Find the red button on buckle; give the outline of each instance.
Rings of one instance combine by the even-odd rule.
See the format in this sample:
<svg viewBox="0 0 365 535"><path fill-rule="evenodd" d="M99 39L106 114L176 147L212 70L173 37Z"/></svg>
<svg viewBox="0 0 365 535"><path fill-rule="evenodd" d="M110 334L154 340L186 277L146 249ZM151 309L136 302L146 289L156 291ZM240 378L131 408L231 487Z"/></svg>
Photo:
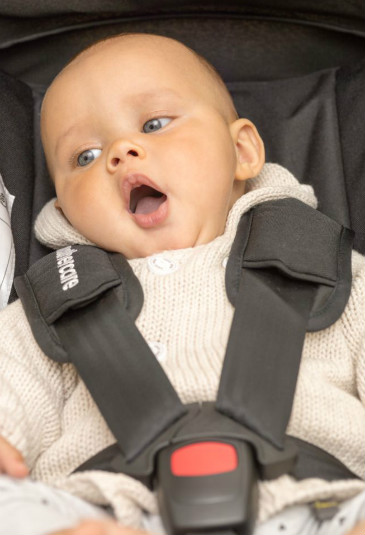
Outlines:
<svg viewBox="0 0 365 535"><path fill-rule="evenodd" d="M176 450L172 453L170 461L172 474L176 476L189 477L205 476L229 472L235 470L238 465L238 461L236 449L230 444L218 442L201 442L184 446Z"/></svg>

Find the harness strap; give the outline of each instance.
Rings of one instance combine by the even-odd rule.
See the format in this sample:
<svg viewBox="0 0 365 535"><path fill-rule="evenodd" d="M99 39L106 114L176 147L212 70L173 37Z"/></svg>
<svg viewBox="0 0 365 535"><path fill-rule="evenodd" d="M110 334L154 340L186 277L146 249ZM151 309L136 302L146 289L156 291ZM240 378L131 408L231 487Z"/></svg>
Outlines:
<svg viewBox="0 0 365 535"><path fill-rule="evenodd" d="M56 331L69 357L89 390L128 461L138 455L147 445L187 411L134 322L120 302L115 291L111 290L103 295L100 299L81 309L70 310L55 323Z"/></svg>
<svg viewBox="0 0 365 535"><path fill-rule="evenodd" d="M351 479L358 479L359 477L348 469L345 465L332 455L322 449L317 447L312 444L295 437L290 436L290 440L296 447L299 453L293 469L289 471L290 475L294 476L297 480L301 480L309 478L319 478L329 481Z"/></svg>
<svg viewBox="0 0 365 535"><path fill-rule="evenodd" d="M306 331L326 328L339 318L349 297L351 286L351 256L352 232L296 199L281 199L274 202L264 202L242 216L232 248L226 272L226 282L227 294L235 309L222 372L217 399L217 409L250 428L279 449L283 449L286 428L290 417Z"/></svg>
<svg viewBox="0 0 365 535"><path fill-rule="evenodd" d="M284 438L291 411L308 319L318 285L284 277L278 272L269 273L265 270L255 270L243 269L239 289L235 310L219 387L216 405L217 409L251 429L280 449L284 448Z"/></svg>
<svg viewBox="0 0 365 535"><path fill-rule="evenodd" d="M291 444L296 454L296 460L287 471L291 475L298 480L319 477L328 481L336 480L357 479L357 475L350 471L343 463L327 452L305 441L292 436L287 436L287 442L286 449ZM125 473L134 477L150 488L153 488L152 472L153 458L157 450L152 443L148 448L147 457L143 459L139 457L139 463L127 463L117 443L115 443L99 452L77 468L77 471L99 470L117 473ZM174 441L177 434L172 430L171 434L166 433L162 442L166 444ZM230 436L228 432L220 432L221 422L218 421L217 430L214 436L218 439ZM273 479L282 473L277 474L270 468L271 473L267 470L261 470L263 476L267 475L267 479ZM198 437L198 433L187 433L187 437ZM183 431L184 420L179 422ZM184 436L178 439L183 441ZM206 437L202 436L201 441ZM239 438L239 433L235 436ZM287 461L286 466L290 466Z"/></svg>

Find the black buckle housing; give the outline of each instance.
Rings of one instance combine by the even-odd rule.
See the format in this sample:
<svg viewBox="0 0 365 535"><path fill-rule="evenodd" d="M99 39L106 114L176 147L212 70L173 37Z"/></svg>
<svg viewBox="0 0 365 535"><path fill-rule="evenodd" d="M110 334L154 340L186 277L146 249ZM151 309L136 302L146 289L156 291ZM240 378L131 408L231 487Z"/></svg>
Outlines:
<svg viewBox="0 0 365 535"><path fill-rule="evenodd" d="M225 530L242 535L249 535L253 529L258 507L258 476L256 464L251 446L243 441L233 440L204 439L197 441L190 441L167 447L159 453L157 461L157 480L156 484L159 507L166 531L171 535L180 535L188 533L213 533Z"/></svg>

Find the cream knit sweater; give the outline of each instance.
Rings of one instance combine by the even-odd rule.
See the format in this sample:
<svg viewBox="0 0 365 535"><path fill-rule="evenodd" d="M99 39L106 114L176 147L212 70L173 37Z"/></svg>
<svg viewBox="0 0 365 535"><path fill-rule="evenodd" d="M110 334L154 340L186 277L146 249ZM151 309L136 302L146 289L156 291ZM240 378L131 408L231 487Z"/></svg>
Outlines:
<svg viewBox="0 0 365 535"><path fill-rule="evenodd" d="M112 505L118 519L124 524L139 527L142 511L157 513L155 495L141 484L124 475L91 471L69 475L79 465L115 441L87 390L71 364L60 365L47 358L35 343L20 302L16 301L0 313L0 433L22 451L34 478L69 491L95 504ZM145 298L143 308L137 320L138 327L156 355L183 402L210 400L215 398L233 310L227 298L224 283L225 265L241 214L260 202L292 196L314 207L316 202L311 186L300 185L289 172L275 164L266 164L258 177L249 181L247 193L236 202L229 215L224 234L208 244L182 250L172 250L147 258L134 259L129 262L142 284ZM365 480L365 265L363 256L353 253L353 286L350 299L341 318L329 328L306 336L302 361L288 433L317 445L338 458L353 472ZM278 480L260 483L260 500L259 521L263 521L286 506L329 498L346 499L364 489L364 482L359 480L328 482L318 479L309 479L299 482L288 476L282 476ZM76 243L90 243L72 228L50 202L45 206L36 223L37 238L54 248Z"/></svg>

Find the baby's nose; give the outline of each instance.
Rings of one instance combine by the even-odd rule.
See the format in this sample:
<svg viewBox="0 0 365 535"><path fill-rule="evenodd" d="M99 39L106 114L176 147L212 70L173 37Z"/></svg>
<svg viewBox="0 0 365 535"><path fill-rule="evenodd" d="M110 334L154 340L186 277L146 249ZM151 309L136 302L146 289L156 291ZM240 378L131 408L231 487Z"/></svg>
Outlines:
<svg viewBox="0 0 365 535"><path fill-rule="evenodd" d="M111 172L115 171L121 163L125 163L129 159L139 158L143 159L145 156L145 152L143 148L138 144L131 141L122 139L114 142L110 148L107 163L108 167Z"/></svg>

